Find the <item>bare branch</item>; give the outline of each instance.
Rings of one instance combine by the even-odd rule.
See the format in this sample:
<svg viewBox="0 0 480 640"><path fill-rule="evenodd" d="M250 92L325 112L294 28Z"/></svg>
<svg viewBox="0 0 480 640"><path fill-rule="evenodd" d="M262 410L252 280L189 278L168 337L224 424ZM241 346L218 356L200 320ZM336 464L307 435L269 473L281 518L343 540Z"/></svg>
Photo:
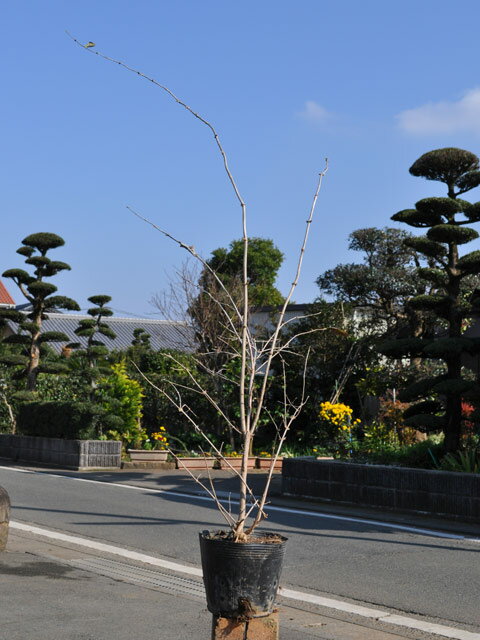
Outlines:
<svg viewBox="0 0 480 640"><path fill-rule="evenodd" d="M289 303L298 283L299 278L303 262L303 258L308 240L309 232L323 180L328 170L328 160L326 160L325 169L320 173L306 225L304 236L298 259L296 274L291 286L290 290L284 302L277 324L273 333L273 337L270 351L264 371L264 380L261 391L257 411L252 424L252 431L255 431L263 404L265 396L268 379L268 375L270 370L272 361L275 354L275 348L280 333L280 329Z"/></svg>
<svg viewBox="0 0 480 640"><path fill-rule="evenodd" d="M184 108L203 124L208 127L213 135L216 145L223 159L224 168L239 203L243 206L245 205L238 188L229 168L227 157L217 132L214 126L202 116L194 110L182 100L174 94L171 90L154 79L138 70L131 67L119 60L113 58L101 53L97 50L87 47L79 41L66 30L66 34L78 45L83 49L105 60L116 64L142 78L150 82L165 92L178 104Z"/></svg>
<svg viewBox="0 0 480 640"><path fill-rule="evenodd" d="M206 398L214 408L214 409L218 411L222 417L231 428L240 433L240 431L224 412L217 402L199 382L188 368L171 354L166 353L165 356L166 357L174 362L186 373L196 387L189 387L176 382L166 381L173 386L194 392Z"/></svg>
<svg viewBox="0 0 480 640"><path fill-rule="evenodd" d="M271 462L263 492L259 502L257 514L252 524L245 532L247 536L258 526L265 516L264 509L270 486L276 461L277 461L279 457L288 432L292 423L298 416L306 401L305 397L306 383L306 376L308 361L310 353L310 349L308 349L307 354L305 358L304 365L302 383L302 393L301 400L292 416L285 421L283 433L280 438L274 455ZM284 377L284 387L286 390L286 375L284 369L283 373Z"/></svg>
<svg viewBox="0 0 480 640"><path fill-rule="evenodd" d="M222 368L229 359L240 358L240 373L237 384L240 425L235 425L220 407L220 403L201 384L190 370L177 360L177 364L187 375L191 385L166 380L172 392L156 386L136 367L146 382L166 397L204 439L240 480L239 514L235 520L221 504L210 477L210 489L201 483L233 530L234 541L244 540L266 515L264 508L273 472L273 464L270 468L265 489L259 501L254 495L248 484L248 458L252 441L263 411L271 415L264 403L273 359L279 357L282 362L283 390L283 417L280 425L273 421L280 435L275 452L276 461L291 425L305 404L305 382L308 353L304 363L302 395L299 402L294 403L287 393L286 372L282 354L287 351L296 338L309 332L302 331L280 344L280 332L290 321L285 321L286 311L299 280L310 229L323 179L328 170L328 161L319 176L300 248L295 276L281 309L272 334L264 343L258 342L249 326L249 302L247 209L230 169L226 154L215 127L169 89L154 79L122 62L84 45L67 32L68 36L80 47L97 56L115 64L155 85L209 129L222 159L225 172L241 210L242 236L244 249L243 254L241 289L241 303L235 297L207 261L201 258L193 246L181 241L129 207L131 212L178 245L202 265L205 273L212 277L221 295L205 287L200 293L200 302L204 298L217 307L223 319L216 327L221 329L221 336L215 336L216 342L205 340L206 351L210 351L210 345L221 345L223 362L218 371L210 371L224 380L229 380ZM199 426L191 408L182 401L182 390L200 394L207 399L230 428L235 428L241 432L243 443L241 471L236 470L203 430ZM245 532L245 521L256 508L256 514L252 526ZM263 378L259 386L255 383L255 374L262 372ZM212 360L217 355L216 346L212 351ZM209 371L211 364L205 363L204 370ZM247 509L247 498L253 502ZM233 346L235 342L240 345L238 350ZM197 354L196 361L202 360Z"/></svg>
<svg viewBox="0 0 480 640"><path fill-rule="evenodd" d="M188 245L157 225L147 218L143 216L136 211L131 206L127 205L127 209L135 216L151 226L165 236L170 239L188 252L193 257L200 262L205 269L213 276L218 285L219 285L230 301L231 305L239 319L243 318L241 313L227 288L214 270L210 266L207 261L200 256L196 251L194 245Z"/></svg>
<svg viewBox="0 0 480 640"><path fill-rule="evenodd" d="M196 476L183 462L181 457L176 456L172 451L169 451L179 464L206 492L212 499L215 503L218 509L225 519L231 528L235 523L235 519L225 508L222 504L217 495L210 474L208 474L210 479L211 489L210 489L201 481L200 476ZM207 472L209 468L206 466Z"/></svg>

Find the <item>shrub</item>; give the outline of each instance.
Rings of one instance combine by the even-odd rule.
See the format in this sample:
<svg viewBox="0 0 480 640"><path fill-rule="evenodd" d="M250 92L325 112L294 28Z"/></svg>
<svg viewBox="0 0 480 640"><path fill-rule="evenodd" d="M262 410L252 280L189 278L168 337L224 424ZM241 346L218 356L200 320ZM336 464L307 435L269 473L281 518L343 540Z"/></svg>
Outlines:
<svg viewBox="0 0 480 640"><path fill-rule="evenodd" d="M430 436L428 439L411 445L392 446L391 444L386 444L382 446L378 446L375 450L368 450L363 444L354 453L352 461L398 466L429 469L438 468L438 460L444 455L444 448L442 438L438 436Z"/></svg>
<svg viewBox="0 0 480 640"><path fill-rule="evenodd" d="M96 393L103 414L102 425L108 439L121 439L125 447L133 446L137 449L148 438L148 434L142 428L140 422L142 415L142 402L143 394L141 386L138 381L134 380L127 375L125 361L111 366L112 374L100 380Z"/></svg>
<svg viewBox="0 0 480 640"><path fill-rule="evenodd" d="M480 448L478 447L473 447L454 453L448 453L439 463L438 468L447 471L469 473L480 473Z"/></svg>
<svg viewBox="0 0 480 640"><path fill-rule="evenodd" d="M20 405L17 420L18 433L23 435L70 439L92 439L97 437L97 427L99 419L99 411L93 404L77 402L31 402Z"/></svg>

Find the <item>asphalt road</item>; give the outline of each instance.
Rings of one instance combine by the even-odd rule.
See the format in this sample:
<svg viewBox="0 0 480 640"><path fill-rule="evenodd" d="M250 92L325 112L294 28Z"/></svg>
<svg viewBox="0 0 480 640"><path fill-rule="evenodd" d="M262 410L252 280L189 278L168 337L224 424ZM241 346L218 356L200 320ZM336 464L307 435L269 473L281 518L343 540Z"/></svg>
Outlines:
<svg viewBox="0 0 480 640"><path fill-rule="evenodd" d="M439 621L480 626L478 603L480 591L480 543L466 540L454 540L400 531L392 528L290 513L286 511L272 511L264 529L278 532L289 538L282 582L285 587L307 590L395 609L410 614L424 615ZM83 482L67 477L55 477L47 473L22 473L16 470L1 468L0 484L6 488L12 500L12 519L95 539L117 545L199 566L198 532L204 529L222 528L224 522L212 505L193 496L182 497L173 493L163 494L138 491L106 483ZM158 488L157 480L145 485Z"/></svg>

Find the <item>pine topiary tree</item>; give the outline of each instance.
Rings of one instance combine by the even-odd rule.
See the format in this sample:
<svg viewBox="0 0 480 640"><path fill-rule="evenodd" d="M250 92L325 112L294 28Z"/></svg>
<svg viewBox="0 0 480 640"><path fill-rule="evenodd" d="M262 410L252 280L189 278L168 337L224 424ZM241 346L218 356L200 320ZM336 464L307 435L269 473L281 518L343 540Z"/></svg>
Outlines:
<svg viewBox="0 0 480 640"><path fill-rule="evenodd" d="M88 301L97 306L88 309L87 313L92 318L81 319L78 326L75 330L76 336L88 338L84 349L80 343L69 343L67 346L76 350L75 357L85 358L86 366L83 373L88 377L91 389L91 400L93 397L93 393L96 387L96 380L108 370L108 361L106 360L109 350L102 341L97 339L97 333L112 340L116 337L115 333L107 323L103 322L104 318L113 316L112 310L106 306L111 301L111 297L107 295L95 295L88 298Z"/></svg>
<svg viewBox="0 0 480 640"><path fill-rule="evenodd" d="M133 330L133 339L131 343L133 347L149 350L151 349L151 341L150 343L151 338L150 334L142 328L137 328Z"/></svg>
<svg viewBox="0 0 480 640"><path fill-rule="evenodd" d="M403 391L403 399L409 401L437 397L439 401L435 412L425 410L426 404L421 402L410 408L407 422L426 431L444 430L446 451L459 449L462 426L462 397L478 389L478 384L467 379L462 369L462 361L465 354L480 353L480 340L467 338L462 336L464 320L480 310L480 296L467 295L469 280L472 293L472 281L480 272L480 251L474 251L460 257L458 247L480 237L476 230L466 225L480 221L480 202L472 204L458 197L480 185L479 159L474 153L455 148L443 148L423 154L409 169L412 175L442 182L447 185L447 197L433 197L420 200L413 209L403 210L392 216L392 220L403 222L413 227L429 229L425 235L406 239L406 244L433 261L434 267L417 269L419 276L436 287L436 294L415 296L409 303L414 310L434 312L440 326L446 327L431 339L407 339L392 341L381 346L382 352L393 357L418 357L441 360L445 363L446 373L418 381Z"/></svg>
<svg viewBox="0 0 480 640"><path fill-rule="evenodd" d="M31 306L31 311L26 315L15 310L0 310L0 318L18 324L19 332L5 338L3 342L22 345L22 353L2 357L1 361L8 366L17 367L19 377L26 376L26 387L28 391L35 391L38 373L63 373L67 368L59 363L40 363L41 357L45 350L45 345L49 342L68 341L69 337L60 332L42 332L42 321L48 319L47 312L57 309L79 310L78 304L69 297L54 295L58 287L44 280L66 270L70 270L70 266L63 262L51 260L47 255L50 250L64 245L64 240L56 234L40 232L30 235L22 241L22 246L16 252L25 257L25 263L34 267L33 276L21 269L9 269L3 273L3 277L10 278L18 287Z"/></svg>

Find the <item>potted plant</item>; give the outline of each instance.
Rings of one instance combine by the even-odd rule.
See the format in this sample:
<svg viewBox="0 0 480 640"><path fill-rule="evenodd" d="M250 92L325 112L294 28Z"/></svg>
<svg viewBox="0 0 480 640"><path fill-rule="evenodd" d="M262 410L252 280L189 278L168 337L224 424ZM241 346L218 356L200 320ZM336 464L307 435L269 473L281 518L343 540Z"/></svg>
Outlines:
<svg viewBox="0 0 480 640"><path fill-rule="evenodd" d="M217 457L193 451L188 451L181 453L175 453L176 469L208 469L213 468L217 460Z"/></svg>
<svg viewBox="0 0 480 640"><path fill-rule="evenodd" d="M239 624L244 621L246 625L243 637L247 637L248 621L256 617L267 616L272 612L279 580L286 539L281 535L259 531L258 527L266 517L265 506L274 468L291 425L306 402L305 385L298 398L291 398L288 393L282 355L295 340L295 336L285 339L282 330L292 319L286 319L286 312L298 283L308 236L323 178L328 167L319 173L300 249L295 275L287 295L280 306L268 335L260 336L250 322L249 236L247 230L247 207L229 167L226 154L215 127L156 80L73 39L75 42L88 51L144 78L162 90L209 129L222 160L227 179L241 212L242 244L242 269L235 285L229 285L209 262L201 257L191 243L178 239L130 208L131 212L181 247L202 266L197 302L207 301L217 312L217 328L222 327L222 348L217 341L214 351L219 366L216 370L211 359L197 357L199 369L220 381L219 389L227 368L238 373L228 381L236 387L237 410L234 414L222 406L222 393L216 395L173 354L169 356L186 375L188 382L178 384L169 380L171 387L155 387L173 404L195 432L203 437L209 451L238 478L239 497L237 512L233 514L217 495L213 481L207 482L190 472L192 476L211 497L226 522L226 529L222 531L203 531L199 533L203 572L208 608L217 619L225 617ZM276 444L271 459L262 496L254 496L247 479L254 436L268 412L266 405L271 372L275 369L283 379L283 404L279 416L272 416L277 433ZM184 399L187 390L205 397L240 444L237 457L228 457L200 425L197 415ZM182 458L177 457L180 468Z"/></svg>
<svg viewBox="0 0 480 640"><path fill-rule="evenodd" d="M169 444L166 430L162 425L157 432L153 432L149 437L145 430L140 431L140 437L135 440L132 448L128 448L127 452L132 462L162 462L167 460L169 449Z"/></svg>
<svg viewBox="0 0 480 640"><path fill-rule="evenodd" d="M219 469L241 469L242 465L242 454L232 449L232 447L224 447L220 455L219 453L216 457L216 462L215 467ZM256 460L254 456L248 456L247 463L247 468L252 470L255 466Z"/></svg>
<svg viewBox="0 0 480 640"><path fill-rule="evenodd" d="M271 452L261 451L256 458L256 468L261 469L269 469L273 460L273 466L274 470L278 471L282 469L283 457L281 454L274 461L274 457Z"/></svg>

